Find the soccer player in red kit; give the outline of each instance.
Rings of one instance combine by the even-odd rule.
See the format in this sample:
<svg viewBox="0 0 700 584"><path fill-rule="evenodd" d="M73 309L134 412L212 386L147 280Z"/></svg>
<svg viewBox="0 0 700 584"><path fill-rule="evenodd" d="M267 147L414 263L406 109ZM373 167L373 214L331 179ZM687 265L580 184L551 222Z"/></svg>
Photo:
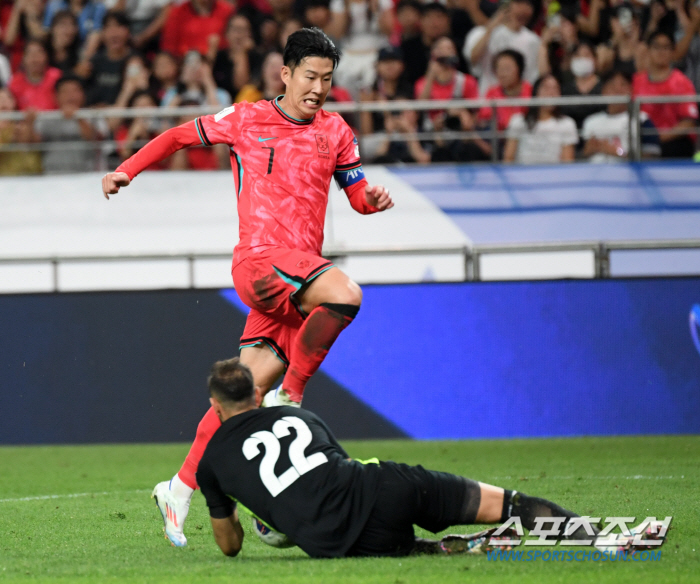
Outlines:
<svg viewBox="0 0 700 584"><path fill-rule="evenodd" d="M240 240L234 251L232 274L237 294L251 308L240 344L242 362L252 370L255 383L265 394L283 372L283 384L265 400L268 405L300 405L306 383L318 368L338 336L358 313L362 297L361 288L321 255L324 221L332 176L345 191L353 208L364 215L392 208L390 193L382 186L368 186L362 168L356 138L340 115L322 110L340 54L330 39L319 29L304 29L293 33L287 41L281 75L286 87L285 95L270 102L240 103L163 133L102 179L103 192L107 198L129 183L142 170L182 148L199 145L227 144L230 150L238 208ZM182 529L196 484L195 473L207 443L221 423L211 408L198 425L196 438L181 470L170 480L158 484L153 493L163 517L166 535L175 546L187 545Z"/></svg>

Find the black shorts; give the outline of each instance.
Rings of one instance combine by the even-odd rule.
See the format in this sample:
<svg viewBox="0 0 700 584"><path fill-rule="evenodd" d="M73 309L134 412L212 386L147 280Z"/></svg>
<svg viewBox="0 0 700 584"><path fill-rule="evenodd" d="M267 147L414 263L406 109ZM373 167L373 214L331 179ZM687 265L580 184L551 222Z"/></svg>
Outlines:
<svg viewBox="0 0 700 584"><path fill-rule="evenodd" d="M468 488L473 481L447 473L427 470L420 466L412 466L390 462L381 462L381 475L379 492L369 518L361 534L348 552L347 556L401 556L411 552L415 541L414 524L435 533L454 525L473 521L479 501L470 500L474 490ZM471 521L464 520L471 516Z"/></svg>

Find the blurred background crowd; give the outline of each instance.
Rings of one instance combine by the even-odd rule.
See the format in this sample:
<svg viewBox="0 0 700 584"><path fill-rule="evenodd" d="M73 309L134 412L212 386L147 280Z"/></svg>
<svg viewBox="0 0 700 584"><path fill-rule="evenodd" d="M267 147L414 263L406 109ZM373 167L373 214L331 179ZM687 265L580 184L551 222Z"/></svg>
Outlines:
<svg viewBox="0 0 700 584"><path fill-rule="evenodd" d="M392 100L513 97L694 95L700 87L700 0L450 0L427 3L405 0L0 0L0 112L18 110L26 113L21 120L0 118L0 174L71 172L111 168L168 127L188 120L143 117L86 119L74 116L80 108L188 106L224 107L236 102L272 99L285 91L279 75L287 36L304 25L322 28L343 51L328 101L345 102L384 102ZM627 104L607 105L476 108L421 112L409 110L346 114L345 118L362 139L363 159L379 163L500 160L524 163L550 163L580 159L610 161L628 157L631 139ZM642 104L642 156L691 158L696 150L697 103L689 102ZM193 149L175 154L158 168L212 169L228 167L226 150ZM35 112L58 109L60 116L44 119ZM487 130L500 130L502 140L488 140ZM446 131L463 132L452 140Z"/></svg>

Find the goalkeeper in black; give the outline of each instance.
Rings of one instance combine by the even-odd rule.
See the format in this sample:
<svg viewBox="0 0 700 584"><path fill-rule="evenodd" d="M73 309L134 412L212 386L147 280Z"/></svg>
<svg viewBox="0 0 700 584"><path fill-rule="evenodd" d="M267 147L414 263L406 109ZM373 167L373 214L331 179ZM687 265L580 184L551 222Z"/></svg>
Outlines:
<svg viewBox="0 0 700 584"><path fill-rule="evenodd" d="M350 458L321 419L307 411L290 407L259 408L261 399L248 368L235 358L215 363L208 381L211 403L223 424L210 440L197 471L197 481L208 505L215 540L225 555L234 556L241 550L244 534L238 519L237 505L244 506L267 525L284 534L311 557L396 556L417 552L468 551L470 536L451 536L435 542L415 539L414 524L435 533L454 525L501 523L516 515L526 529L533 529L536 517L565 517L565 523L576 515L548 501L450 474L426 470L422 467L374 460L361 462ZM571 537L580 537L579 528Z"/></svg>

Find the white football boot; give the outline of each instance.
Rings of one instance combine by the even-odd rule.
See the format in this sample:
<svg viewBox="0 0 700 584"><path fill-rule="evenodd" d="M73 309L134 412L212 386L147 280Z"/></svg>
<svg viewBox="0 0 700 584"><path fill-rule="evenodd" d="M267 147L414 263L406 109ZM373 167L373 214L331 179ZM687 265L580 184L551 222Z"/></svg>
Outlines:
<svg viewBox="0 0 700 584"><path fill-rule="evenodd" d="M292 401L280 385L278 388L269 391L263 398L262 407L290 406L300 408L302 403Z"/></svg>
<svg viewBox="0 0 700 584"><path fill-rule="evenodd" d="M176 497L171 488L173 480L158 483L155 487L151 496L155 501L164 521L164 531L166 539L170 541L173 546L179 547L183 547L187 545L187 540L183 532L183 526L189 510L190 501L190 497Z"/></svg>

